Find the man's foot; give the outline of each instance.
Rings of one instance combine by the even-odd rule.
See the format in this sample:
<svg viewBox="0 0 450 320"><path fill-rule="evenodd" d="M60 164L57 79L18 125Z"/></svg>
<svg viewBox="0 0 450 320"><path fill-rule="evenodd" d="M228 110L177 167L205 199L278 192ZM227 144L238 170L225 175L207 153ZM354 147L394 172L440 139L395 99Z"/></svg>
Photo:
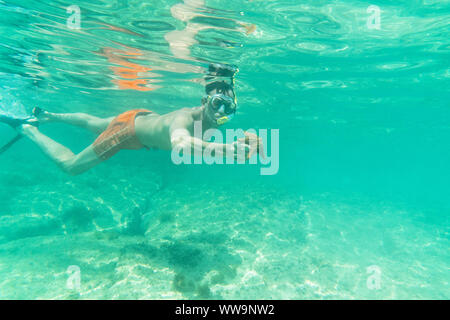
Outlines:
<svg viewBox="0 0 450 320"><path fill-rule="evenodd" d="M51 114L45 110L39 107L35 107L34 109L33 107L32 113L36 119L37 119L41 122L46 122L51 121Z"/></svg>
<svg viewBox="0 0 450 320"><path fill-rule="evenodd" d="M244 27L246 31L244 32L248 35L251 34L256 31L257 28L256 25L252 24L238 23L243 27Z"/></svg>

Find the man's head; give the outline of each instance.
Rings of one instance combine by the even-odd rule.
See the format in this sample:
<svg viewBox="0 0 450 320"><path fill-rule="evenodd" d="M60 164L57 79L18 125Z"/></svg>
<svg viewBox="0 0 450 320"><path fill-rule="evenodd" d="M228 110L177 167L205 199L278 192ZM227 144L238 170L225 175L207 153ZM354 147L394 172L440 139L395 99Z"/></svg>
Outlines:
<svg viewBox="0 0 450 320"><path fill-rule="evenodd" d="M206 88L207 95L202 99L202 103L204 107L206 117L215 125L221 125L227 122L232 119L236 111L236 98L233 89L231 85L223 81L216 81L207 85Z"/></svg>

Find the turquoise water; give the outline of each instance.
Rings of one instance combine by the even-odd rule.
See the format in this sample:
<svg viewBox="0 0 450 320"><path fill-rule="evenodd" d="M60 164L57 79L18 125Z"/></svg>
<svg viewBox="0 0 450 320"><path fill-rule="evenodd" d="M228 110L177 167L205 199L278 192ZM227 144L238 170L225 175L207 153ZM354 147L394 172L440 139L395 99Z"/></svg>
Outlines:
<svg viewBox="0 0 450 320"><path fill-rule="evenodd" d="M235 81L240 109L228 128L279 129L280 163L277 175L260 176L261 165L174 165L167 151L124 151L83 175L72 177L61 172L32 142L24 138L0 157L0 299L449 299L449 243L450 83L450 1L268 1L264 0L198 1L196 6L180 6L181 1L100 0L80 1L0 1L0 110L18 113L37 105L54 112L85 112L107 118L133 108L146 108L162 113L199 105L204 90L199 82L209 62L234 63L241 69ZM42 124L40 131L78 153L93 141L94 134L60 123ZM0 126L0 146L16 135L5 125ZM80 8L79 30L75 17L65 9L74 4ZM367 11L370 4L380 8L378 26L375 11ZM79 270L79 287L73 280ZM199 29L191 38L188 32Z"/></svg>

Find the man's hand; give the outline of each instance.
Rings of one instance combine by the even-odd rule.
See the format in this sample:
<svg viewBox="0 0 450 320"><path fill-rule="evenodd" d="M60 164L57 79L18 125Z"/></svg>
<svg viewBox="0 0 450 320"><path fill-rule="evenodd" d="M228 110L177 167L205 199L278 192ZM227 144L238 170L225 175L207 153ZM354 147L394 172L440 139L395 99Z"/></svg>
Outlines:
<svg viewBox="0 0 450 320"><path fill-rule="evenodd" d="M248 155L250 151L250 146L245 143L246 142L240 141L242 139L238 139L238 141L236 141L229 145L232 149L232 153L230 154L233 154L235 160L245 161L247 157L247 153Z"/></svg>
<svg viewBox="0 0 450 320"><path fill-rule="evenodd" d="M264 152L264 148L262 140L262 138L258 137L256 134L248 132L244 132L245 136L245 138L241 138L237 141L244 144L249 147L248 148L248 153L246 153L246 159L250 159L256 152L264 159L266 159L265 153Z"/></svg>

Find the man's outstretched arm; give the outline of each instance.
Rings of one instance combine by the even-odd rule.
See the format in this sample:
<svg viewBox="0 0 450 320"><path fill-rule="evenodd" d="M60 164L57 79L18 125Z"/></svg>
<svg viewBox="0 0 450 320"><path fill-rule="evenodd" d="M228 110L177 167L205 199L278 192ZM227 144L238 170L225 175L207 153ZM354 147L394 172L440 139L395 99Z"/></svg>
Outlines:
<svg viewBox="0 0 450 320"><path fill-rule="evenodd" d="M244 158L250 151L250 146L243 141L237 141L230 144L225 144L205 141L196 137L193 137L186 128L193 124L193 120L187 119L177 119L172 125L170 130L172 149L179 150L190 150L191 154L197 151L203 153L204 150L211 150L211 156L232 157L236 159L240 157Z"/></svg>

